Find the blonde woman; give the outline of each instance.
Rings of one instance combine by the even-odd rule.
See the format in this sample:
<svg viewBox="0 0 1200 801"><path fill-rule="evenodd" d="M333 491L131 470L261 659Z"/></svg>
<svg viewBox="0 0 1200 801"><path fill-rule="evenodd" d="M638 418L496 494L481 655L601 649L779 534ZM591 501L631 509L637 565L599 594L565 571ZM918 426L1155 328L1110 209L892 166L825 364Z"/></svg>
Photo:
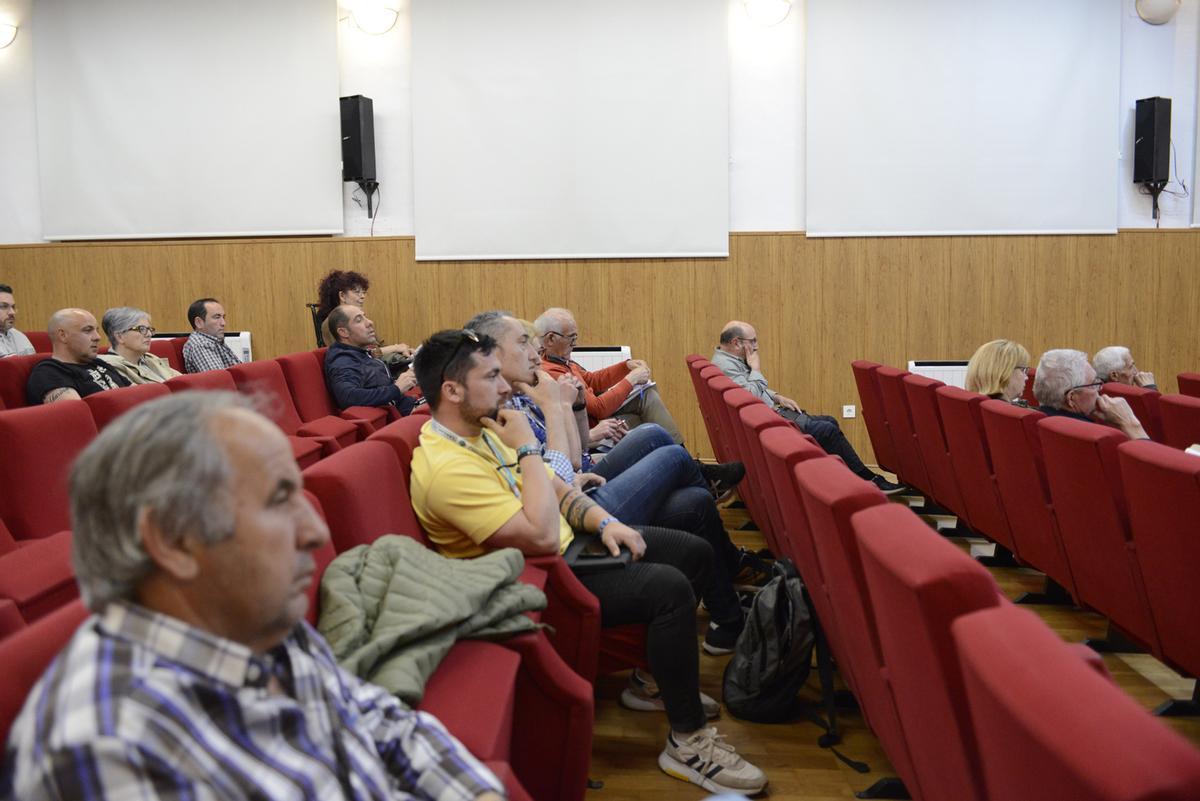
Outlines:
<svg viewBox="0 0 1200 801"><path fill-rule="evenodd" d="M966 376L966 390L1020 405L1025 405L1021 398L1027 381L1030 359L1030 354L1024 346L1010 340L998 339L980 346L969 361Z"/></svg>

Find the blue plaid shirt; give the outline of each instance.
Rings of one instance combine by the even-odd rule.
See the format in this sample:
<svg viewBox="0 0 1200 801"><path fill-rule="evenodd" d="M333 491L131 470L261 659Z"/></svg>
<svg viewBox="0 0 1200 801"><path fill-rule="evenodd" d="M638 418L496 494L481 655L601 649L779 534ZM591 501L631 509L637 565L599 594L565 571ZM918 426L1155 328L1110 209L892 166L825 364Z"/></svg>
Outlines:
<svg viewBox="0 0 1200 801"><path fill-rule="evenodd" d="M544 414L538 405L528 396L513 393L506 404L506 408L516 410L525 414L535 435L544 449L547 442L547 434ZM569 485L573 483L575 472L570 460L565 454L553 449L544 450L543 460L549 464L559 478ZM584 473L590 466L590 462L584 454Z"/></svg>

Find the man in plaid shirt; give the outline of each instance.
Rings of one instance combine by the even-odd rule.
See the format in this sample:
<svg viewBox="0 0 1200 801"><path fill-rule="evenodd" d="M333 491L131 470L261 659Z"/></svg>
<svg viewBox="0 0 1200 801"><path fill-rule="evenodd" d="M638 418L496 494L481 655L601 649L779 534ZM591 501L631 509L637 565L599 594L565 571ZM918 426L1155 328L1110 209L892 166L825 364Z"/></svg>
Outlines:
<svg viewBox="0 0 1200 801"><path fill-rule="evenodd" d="M226 314L222 305L215 298L203 298L193 302L188 309L188 316L194 330L183 347L183 356L186 373L194 373L224 369L241 362L224 341L224 333L226 326Z"/></svg>
<svg viewBox="0 0 1200 801"><path fill-rule="evenodd" d="M83 599L96 615L84 622L32 691L10 733L0 777L0 799L363 799L500 799L504 791L498 780L431 716L408 709L397 698L341 669L323 639L303 621L314 571L313 552L327 543L329 531L305 499L291 449L278 429L230 393L185 393L140 406L107 428L76 462L71 479L74 561Z"/></svg>

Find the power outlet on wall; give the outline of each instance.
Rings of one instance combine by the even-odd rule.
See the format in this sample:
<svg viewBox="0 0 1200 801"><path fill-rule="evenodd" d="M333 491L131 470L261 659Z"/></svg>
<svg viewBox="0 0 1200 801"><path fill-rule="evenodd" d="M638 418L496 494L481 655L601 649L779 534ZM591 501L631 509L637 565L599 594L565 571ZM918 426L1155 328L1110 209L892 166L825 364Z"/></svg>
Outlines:
<svg viewBox="0 0 1200 801"><path fill-rule="evenodd" d="M856 418L856 407L852 404L847 405L843 405L842 410L842 418Z"/></svg>

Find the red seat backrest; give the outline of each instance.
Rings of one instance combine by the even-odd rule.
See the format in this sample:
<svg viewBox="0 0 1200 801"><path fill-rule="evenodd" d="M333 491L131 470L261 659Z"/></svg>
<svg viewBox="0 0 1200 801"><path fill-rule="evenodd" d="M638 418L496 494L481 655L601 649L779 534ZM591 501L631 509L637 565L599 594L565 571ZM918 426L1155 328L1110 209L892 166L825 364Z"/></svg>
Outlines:
<svg viewBox="0 0 1200 801"><path fill-rule="evenodd" d="M30 691L79 626L89 615L81 601L74 601L0 641L0 676L3 676L4 692L0 693L0 740L7 741L9 731Z"/></svg>
<svg viewBox="0 0 1200 801"><path fill-rule="evenodd" d="M1073 798L1091 801L1127 801L1134 799L1177 801L1200 798L1200 750L1155 719L1105 677L1084 661L1033 613L1008 603L960 617L950 627L963 669L971 716L974 723L988 797L993 800L1062 801Z"/></svg>
<svg viewBox="0 0 1200 801"><path fill-rule="evenodd" d="M960 516L965 516L965 508L949 454L935 392L943 383L924 376L909 374L904 377L902 383L916 438L936 502Z"/></svg>
<svg viewBox="0 0 1200 801"><path fill-rule="evenodd" d="M699 361L704 360L704 357L698 354L688 354L685 358L686 363L690 366L695 362Z"/></svg>
<svg viewBox="0 0 1200 801"><path fill-rule="evenodd" d="M22 629L25 628L25 623L16 604L7 599L0 599L0 641Z"/></svg>
<svg viewBox="0 0 1200 801"><path fill-rule="evenodd" d="M146 383L92 394L84 399L98 430L102 430L111 422L121 415L140 404L158 398L170 395L170 391L164 384L154 383Z"/></svg>
<svg viewBox="0 0 1200 801"><path fill-rule="evenodd" d="M1101 389L1102 394L1124 398L1150 438L1157 442L1165 442L1159 403L1160 393L1155 390L1113 382L1108 382Z"/></svg>
<svg viewBox="0 0 1200 801"><path fill-rule="evenodd" d="M282 371L301 420L307 422L329 415L337 415L338 411L329 395L320 363L312 352L305 351L281 356L276 359Z"/></svg>
<svg viewBox="0 0 1200 801"><path fill-rule="evenodd" d="M881 365L874 372L877 379L881 398L899 464L898 475L901 481L918 489L928 497L935 497L935 492L928 475L920 447L917 442L903 382L909 372Z"/></svg>
<svg viewBox="0 0 1200 801"><path fill-rule="evenodd" d="M980 409L997 485L1014 540L1024 562L1044 572L1074 595L1075 590L1045 474L1045 470L1037 424L1046 415L1036 410L1023 408L998 400L988 400L981 404Z"/></svg>
<svg viewBox="0 0 1200 801"><path fill-rule="evenodd" d="M393 449L400 464L405 487L408 488L411 475L411 463L415 449L419 446L420 430L428 421L429 417L410 415L383 427L368 437L368 441L378 441L386 443Z"/></svg>
<svg viewBox="0 0 1200 801"><path fill-rule="evenodd" d="M745 429L741 422L740 412L743 407L754 405L764 405L760 400L744 389L736 386L725 391L720 395L723 408L722 431L727 432L727 439L732 442L736 455L733 460L740 461L750 470L753 463L753 458L749 450ZM746 504L752 517L760 527L769 525L768 513L758 484L751 480L739 484L738 495Z"/></svg>
<svg viewBox="0 0 1200 801"><path fill-rule="evenodd" d="M151 353L167 360L170 366L181 373L185 370L182 355L182 344L187 339L177 338L161 339L152 340L150 347Z"/></svg>
<svg viewBox="0 0 1200 801"><path fill-rule="evenodd" d="M951 460L966 509L970 527L1017 554L1008 522L1002 507L983 430L979 406L987 397L949 386L942 386L935 391Z"/></svg>
<svg viewBox="0 0 1200 801"><path fill-rule="evenodd" d="M1200 373L1185 372L1178 374L1177 380L1180 393L1188 396L1200 398Z"/></svg>
<svg viewBox="0 0 1200 801"><path fill-rule="evenodd" d="M838 460L813 459L799 464L793 469L831 601L836 608L838 637L842 642L852 673L855 693L866 720L881 742L888 757L913 797L923 797L921 787L913 769L890 689L884 677L884 663L858 547L850 521L853 515L863 509L888 503L887 499L873 484L854 475Z"/></svg>
<svg viewBox="0 0 1200 801"><path fill-rule="evenodd" d="M851 363L853 373L859 395L864 420L877 464L887 470L894 472L899 464L887 419L875 372L881 365L872 361L858 360Z"/></svg>
<svg viewBox="0 0 1200 801"><path fill-rule="evenodd" d="M79 597L79 588L75 578L72 560L72 535L70 531L61 531L46 537L28 541L23 545L0 555L0 597L11 601L16 605L23 620L28 623L38 619Z"/></svg>
<svg viewBox="0 0 1200 801"><path fill-rule="evenodd" d="M261 403L260 411L279 426L286 434L294 435L303 424L294 404L280 365L275 360L260 360L231 366L228 371L241 393L258 397Z"/></svg>
<svg viewBox="0 0 1200 801"><path fill-rule="evenodd" d="M1065 550L1080 602L1107 616L1118 626L1157 654L1160 650L1151 618L1141 573L1133 555L1126 500L1117 455L1117 445L1129 440L1120 431L1097 424L1056 416L1043 419L1037 423L1045 461L1047 477Z"/></svg>
<svg viewBox="0 0 1200 801"><path fill-rule="evenodd" d="M186 374L172 378L166 382L166 386L173 392L179 392L192 390L209 391L223 391L236 392L238 388L231 374L225 369Z"/></svg>
<svg viewBox="0 0 1200 801"><path fill-rule="evenodd" d="M719 433L719 424L710 401L707 383L707 378L720 373L719 369L705 359L701 359L689 363L689 373L708 438L715 455Z"/></svg>
<svg viewBox="0 0 1200 801"><path fill-rule="evenodd" d="M924 522L904 506L887 503L855 513L851 521L858 542L875 622L904 734L926 801L966 801L984 798L972 723L968 712L961 668L950 634L950 624L961 615L997 605L1003 599L991 574L952 543L933 533Z"/></svg>
<svg viewBox="0 0 1200 801"><path fill-rule="evenodd" d="M324 545L313 553L314 563L314 570L313 579L307 591L308 602L305 618L311 624L316 627L319 616L320 583L326 568L337 555L331 537ZM307 501L311 504L318 515L325 521L325 515L319 500L310 492L305 489L304 494Z"/></svg>
<svg viewBox="0 0 1200 801"><path fill-rule="evenodd" d="M418 523L412 508L408 491L395 451L385 443L367 440L343 449L304 470L305 489L317 497L326 513L335 549L339 554L360 544L369 544L383 534L400 534L410 536L428 546L428 541Z"/></svg>
<svg viewBox="0 0 1200 801"><path fill-rule="evenodd" d="M1159 404L1165 444L1182 450L1200 442L1200 397L1193 397L1185 395L1162 395L1159 400Z"/></svg>
<svg viewBox="0 0 1200 801"><path fill-rule="evenodd" d="M16 356L0 359L0 399L5 409L17 409L27 406L26 388L29 376L35 364L50 357L50 353L38 353L27 356Z"/></svg>
<svg viewBox="0 0 1200 801"><path fill-rule="evenodd" d="M1145 582L1150 609L1165 657L1193 676L1200 676L1200 585L1195 579L1195 566L1200 563L1200 539L1197 528L1200 517L1200 459L1163 445L1144 441L1129 441L1118 446L1119 461L1127 498L1137 557Z"/></svg>
<svg viewBox="0 0 1200 801"><path fill-rule="evenodd" d="M36 353L43 353L47 354L51 353L53 348L51 339L49 335L46 331L35 330L33 331L23 331L33 347Z"/></svg>
<svg viewBox="0 0 1200 801"><path fill-rule="evenodd" d="M780 515L782 554L791 559L812 591L818 592L823 583L810 529L793 478L793 469L798 463L816 458L826 458L827 454L793 426L768 427L759 434L763 457Z"/></svg>
<svg viewBox="0 0 1200 801"><path fill-rule="evenodd" d="M781 545L783 522L777 500L775 488L765 461L762 449L761 435L770 428L791 427L791 423L776 413L764 403L744 405L739 411L739 420L742 425L750 461L744 465L747 472L744 480L753 483L759 496L762 500L766 515L765 521L758 520L771 552L777 554L782 552Z"/></svg>
<svg viewBox="0 0 1200 801"><path fill-rule="evenodd" d="M96 436L97 430L86 404L79 400L62 400L49 405L7 410L0 414L0 502L0 517L17 540L45 537L70 528L68 490L69 471L75 458Z"/></svg>
<svg viewBox="0 0 1200 801"><path fill-rule="evenodd" d="M1036 397L1033 392L1036 375L1036 369L1031 366L1027 371L1027 378L1022 393L1021 398L1027 403L1030 408L1038 408L1039 404Z"/></svg>
<svg viewBox="0 0 1200 801"><path fill-rule="evenodd" d="M723 393L738 386L714 365L711 369L716 374L704 376L707 389L705 397L716 427L716 440L711 443L719 462L739 461L740 455L737 451L737 443L734 432L730 428L726 406L723 399ZM709 368L705 368L701 374L709 374Z"/></svg>

